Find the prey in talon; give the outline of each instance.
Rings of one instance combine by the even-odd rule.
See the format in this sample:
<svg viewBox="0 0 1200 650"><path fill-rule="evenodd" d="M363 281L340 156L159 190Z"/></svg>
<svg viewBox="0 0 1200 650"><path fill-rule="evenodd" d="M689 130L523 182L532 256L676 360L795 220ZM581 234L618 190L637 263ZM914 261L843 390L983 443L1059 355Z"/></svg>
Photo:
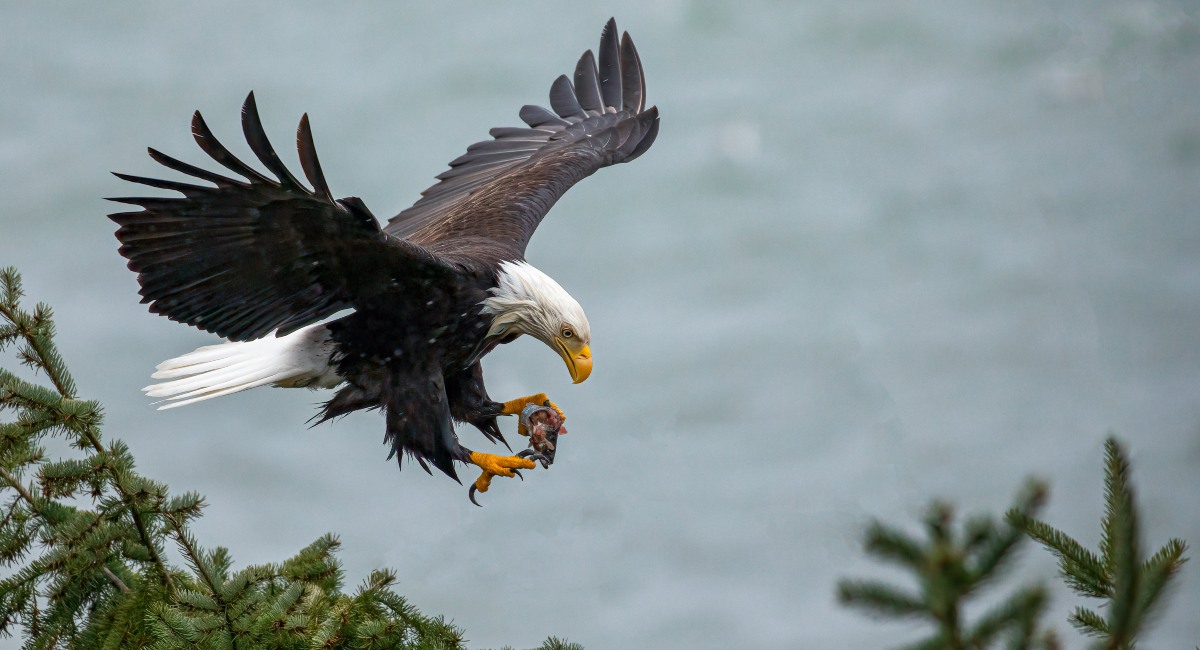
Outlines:
<svg viewBox="0 0 1200 650"><path fill-rule="evenodd" d="M558 436L567 434L567 430L563 425L563 419L556 410L548 406L540 406L530 405L525 408L521 415L521 423L528 432L529 440L528 448L518 452L517 456L540 462L544 469L548 469L554 460Z"/></svg>
<svg viewBox="0 0 1200 650"><path fill-rule="evenodd" d="M457 463L481 470L469 493L486 492L493 477L520 477L520 470L551 465L564 414L542 393L500 403L485 390L481 360L498 346L528 334L560 356L575 384L585 381L592 371L590 325L582 307L558 282L525 260L527 245L542 220L567 189L602 168L634 160L650 149L659 129L658 109L647 106L642 63L631 39L610 19L602 31L597 54L586 50L568 75L560 75L550 87L548 108L528 104L519 110L521 124L496 128L451 163L413 205L382 223L358 197L336 198L320 161L307 114L295 132L301 175L289 169L270 142L252 92L241 107L241 130L258 164L244 162L223 145L197 111L190 122L193 138L219 172L149 149L150 157L182 180L116 174L122 180L175 194L113 198L134 208L108 216L119 225L116 235L150 311L221 337L225 340L159 364L146 393L167 409L263 386L337 389L314 419L319 423L358 411L381 411L391 458L410 459L431 474L434 467L457 481ZM461 445L455 423L473 425L489 443L505 443L497 418L507 415L522 416L517 431L530 437L530 448L517 455L492 455ZM585 255L587 238L581 230L571 237L573 256ZM613 187L607 210L620 209L621 188Z"/></svg>

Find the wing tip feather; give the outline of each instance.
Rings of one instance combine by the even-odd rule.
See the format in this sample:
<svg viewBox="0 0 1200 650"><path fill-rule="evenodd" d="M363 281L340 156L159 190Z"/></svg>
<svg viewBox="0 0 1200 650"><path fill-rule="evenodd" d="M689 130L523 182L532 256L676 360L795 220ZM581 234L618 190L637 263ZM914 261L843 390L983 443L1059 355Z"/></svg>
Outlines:
<svg viewBox="0 0 1200 650"><path fill-rule="evenodd" d="M317 194L330 202L335 202L325 177L316 150L315 143L312 133L309 114L303 113L297 128L297 150L302 170Z"/></svg>
<svg viewBox="0 0 1200 650"><path fill-rule="evenodd" d="M610 17L602 30L599 50L585 49L577 61L572 74L560 75L551 83L549 108L531 104L521 107L519 118L529 127L498 127L490 130L489 135L496 140L511 138L523 142L512 146L491 146L486 140L469 146L466 153L450 162L448 168L435 176L436 182L421 192L421 199L388 221L385 231L398 237L418 236L418 242L438 235L430 226L477 191L482 184L495 180L523 161L536 159L551 148L589 141L586 146L602 154L597 160L599 167L631 160L645 152L657 136L658 110L643 111L646 103L645 79L640 58L629 32L618 32L615 17Z"/></svg>
<svg viewBox="0 0 1200 650"><path fill-rule="evenodd" d="M601 93L605 108L611 107L619 109L624 106L623 93L624 81L621 66L620 48L615 19L610 18L601 34L599 50L598 70Z"/></svg>

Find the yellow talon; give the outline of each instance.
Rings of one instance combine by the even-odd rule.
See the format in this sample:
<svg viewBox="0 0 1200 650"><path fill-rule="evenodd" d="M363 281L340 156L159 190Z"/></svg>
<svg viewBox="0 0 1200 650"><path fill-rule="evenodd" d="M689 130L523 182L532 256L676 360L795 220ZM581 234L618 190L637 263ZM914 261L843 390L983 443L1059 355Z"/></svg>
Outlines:
<svg viewBox="0 0 1200 650"><path fill-rule="evenodd" d="M531 404L539 406L548 406L556 411L560 418L564 423L567 415L555 404L549 400L547 395L544 392L533 395L519 398L503 403L501 413L505 415L519 415L525 407ZM528 433L524 424L518 423L518 433L526 437Z"/></svg>
<svg viewBox="0 0 1200 650"><path fill-rule="evenodd" d="M478 452L471 452L470 457L472 463L482 468L485 473L507 477L513 477L512 469L531 469L535 467L535 462L516 456L502 456Z"/></svg>
<svg viewBox="0 0 1200 650"><path fill-rule="evenodd" d="M487 492L493 476L511 477L515 475L514 470L536 468L536 462L516 456L502 456L477 452L471 452L470 457L472 463L477 465L483 470L481 475L475 482L476 489L480 492Z"/></svg>
<svg viewBox="0 0 1200 650"><path fill-rule="evenodd" d="M511 477L520 475L518 469L532 469L536 467L534 461L516 456L501 456L477 452L471 452L470 461L478 466L483 470L480 476L472 485L469 491L469 498L476 506L480 505L474 498L475 492L487 492L490 487L491 480L494 476Z"/></svg>

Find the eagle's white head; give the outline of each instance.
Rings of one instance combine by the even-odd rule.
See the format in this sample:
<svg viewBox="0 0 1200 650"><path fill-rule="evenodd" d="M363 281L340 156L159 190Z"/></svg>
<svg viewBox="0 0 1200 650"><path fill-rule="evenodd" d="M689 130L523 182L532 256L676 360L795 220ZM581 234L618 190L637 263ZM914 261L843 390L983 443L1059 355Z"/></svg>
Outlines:
<svg viewBox="0 0 1200 650"><path fill-rule="evenodd" d="M490 290L491 296L482 301L482 312L493 316L487 339L508 341L522 334L527 334L543 342L562 357L575 383L583 382L590 374L592 367L590 347L590 328L586 315L577 301L549 276L524 261L510 262L501 262L498 285Z"/></svg>

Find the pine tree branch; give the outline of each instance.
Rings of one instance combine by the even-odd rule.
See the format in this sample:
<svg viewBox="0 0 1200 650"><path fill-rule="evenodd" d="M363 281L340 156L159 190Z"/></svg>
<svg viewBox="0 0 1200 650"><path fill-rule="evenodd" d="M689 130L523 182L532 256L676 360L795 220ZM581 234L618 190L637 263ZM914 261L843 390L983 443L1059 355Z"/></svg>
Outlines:
<svg viewBox="0 0 1200 650"><path fill-rule="evenodd" d="M1090 609L1076 608L1068 621L1083 633L1102 639L1103 647L1112 650L1128 650L1135 647L1138 634L1148 625L1163 592L1186 560L1183 556L1186 546L1181 540L1173 539L1150 558L1142 561L1138 515L1130 480L1130 465L1127 454L1117 440L1110 436L1105 443L1105 510L1101 523L1102 533L1099 556L1062 532L1042 522L1015 511L1008 512L1009 522L1023 529L1058 557L1060 573L1069 585L1080 594L1105 600L1107 618Z"/></svg>
<svg viewBox="0 0 1200 650"><path fill-rule="evenodd" d="M1069 536L1046 523L1016 510L1010 510L1005 517L1009 523L1024 530L1028 535L1037 541L1058 558L1059 571L1064 580L1077 592L1083 595L1095 598L1109 598L1112 594L1111 580L1105 569L1104 562L1091 551Z"/></svg>
<svg viewBox="0 0 1200 650"><path fill-rule="evenodd" d="M0 289L4 290L0 302L0 316L9 321L29 348L23 355L36 366L43 370L59 392L65 397L74 398L75 386L52 341L53 331L49 307L39 304L32 316L20 309L19 302L23 295L20 276L12 266L0 270Z"/></svg>
<svg viewBox="0 0 1200 650"><path fill-rule="evenodd" d="M1036 620L1037 615L1045 606L1047 599L1045 590L1040 585L1023 589L984 614L975 624L968 638L973 647L985 648L995 637L1007 629L1014 628L1021 629L1028 622ZM1033 633L1032 629L1026 630L1022 629L1023 632Z"/></svg>
<svg viewBox="0 0 1200 650"><path fill-rule="evenodd" d="M879 522L873 522L866 532L866 550L870 555L902 564L921 586L919 595L876 581L844 580L838 582L838 597L842 604L863 608L875 614L894 618L922 617L937 627L932 636L903 648L907 650L989 650L1002 640L1010 640L1013 650L1029 650L1038 636L1038 621L1046 607L1045 591L1039 586L1028 586L1018 591L972 624L966 615L968 603L988 582L1006 572L1008 563L1024 536L1016 524L1001 527L993 517L976 517L956 525L952 506L935 500L923 517L925 540ZM1042 483L1030 481L1015 501L1011 516L1027 518L1043 504L1047 490ZM1043 647L1053 647L1053 636L1043 634L1040 638Z"/></svg>
<svg viewBox="0 0 1200 650"><path fill-rule="evenodd" d="M1014 557L1017 547L1025 538L1024 530L1008 521L1004 529L994 524L992 518L978 519L974 525L967 528L969 534L974 527L976 538L972 540L968 534L967 552L978 551L971 554L972 561L968 563L971 574L972 589L985 582L995 575L1002 573L1006 564ZM1011 510L1027 517L1036 513L1045 503L1048 493L1048 487L1043 481L1029 480L1023 488Z"/></svg>
<svg viewBox="0 0 1200 650"><path fill-rule="evenodd" d="M1129 465L1126 456L1114 438L1106 439L1106 511L1103 523L1104 534L1101 546L1106 564L1110 567L1113 589L1108 618L1110 630L1109 647L1114 649L1131 647L1141 624L1137 606L1141 580L1140 543L1137 518L1133 503L1132 490L1128 483Z"/></svg>
<svg viewBox="0 0 1200 650"><path fill-rule="evenodd" d="M946 636L944 632L940 632L936 635L927 639L900 647L898 650L961 650L961 646L956 644L955 639Z"/></svg>
<svg viewBox="0 0 1200 650"><path fill-rule="evenodd" d="M24 357L32 357L36 366L41 368L53 384L58 394L53 407L56 412L56 423L76 431L99 454L110 455L111 451L101 443L96 427L99 420L98 410L91 404L79 414L67 411L77 410L65 408L68 402L75 402L75 385L53 342L53 326L49 308L39 304L32 316L20 308L19 301L23 294L19 275L11 266L0 270L0 313L17 331L12 335L24 339L28 349ZM113 485L121 495L141 540L168 590L174 593L174 583L168 570L158 551L134 497L126 488L115 468L107 466ZM39 397L36 391L28 390L29 397ZM40 387L30 384L31 389ZM28 382L19 382L20 387Z"/></svg>
<svg viewBox="0 0 1200 650"><path fill-rule="evenodd" d="M38 509L36 501L32 495L13 474L9 473L5 468L0 467L0 478L4 478L7 483L16 490L19 495L29 504L31 511L36 512Z"/></svg>
<svg viewBox="0 0 1200 650"><path fill-rule="evenodd" d="M1160 597L1166 592L1188 558L1182 556L1188 547L1181 539L1172 539L1141 566L1141 573L1143 577L1137 605L1138 616L1143 618L1143 625L1152 616Z"/></svg>
<svg viewBox="0 0 1200 650"><path fill-rule="evenodd" d="M226 632L231 640L233 647L237 647L236 639L238 635L233 622L229 615L229 604L223 594L223 586L211 572L209 564L179 520L172 514L164 515L177 542L190 562L218 605L224 621Z"/></svg>
<svg viewBox="0 0 1200 650"><path fill-rule="evenodd" d="M159 572L165 586L171 594L175 592L175 585L170 573L156 548L143 520L130 503L130 508L137 531L142 543Z"/></svg>
<svg viewBox="0 0 1200 650"><path fill-rule="evenodd" d="M570 642L565 639L561 639L551 636L545 640L542 646L534 650L584 650L582 645Z"/></svg>
<svg viewBox="0 0 1200 650"><path fill-rule="evenodd" d="M146 548L151 560L157 568L164 584L170 593L175 593L175 585L170 573L160 555L138 507L133 494L129 492L115 468L108 466L108 472L111 477L113 485L121 495L127 509L130 514L142 544ZM112 452L102 444L93 426L86 426L82 432L93 449L98 453L108 455Z"/></svg>
<svg viewBox="0 0 1200 650"><path fill-rule="evenodd" d="M871 523L866 532L864 545L866 552L882 559L891 560L915 570L919 570L926 560L925 551L919 542L904 532L878 521Z"/></svg>
<svg viewBox="0 0 1200 650"><path fill-rule="evenodd" d="M10 473L7 469L0 467L0 478L3 478L28 504L30 511L34 513L41 513L41 509L38 503L33 496L14 475ZM130 593L130 588L117 576L107 567L101 567L101 571L106 578L116 587L121 591L126 594Z"/></svg>
<svg viewBox="0 0 1200 650"><path fill-rule="evenodd" d="M107 567L101 567L101 571L105 577L117 587L122 592L126 594L132 593L131 592L130 588L117 576Z"/></svg>
<svg viewBox="0 0 1200 650"><path fill-rule="evenodd" d="M1068 618L1068 621L1077 629L1089 636L1100 638L1104 637L1110 634L1110 630L1109 625L1106 619L1095 612L1081 607L1077 607Z"/></svg>
<svg viewBox="0 0 1200 650"><path fill-rule="evenodd" d="M892 586L878 582L871 581L843 580L838 582L838 600L843 604L862 608L870 611L874 614L893 617L918 617L929 618L930 614L924 601L919 597Z"/></svg>
<svg viewBox="0 0 1200 650"><path fill-rule="evenodd" d="M37 365L42 369L58 391L65 398L74 400L76 393L76 386L72 378L52 341L53 330L49 320L51 316L49 308L39 304L36 309L33 320L38 331L32 332L33 336L25 335L29 348L37 357Z"/></svg>
<svg viewBox="0 0 1200 650"><path fill-rule="evenodd" d="M1110 436L1105 442L1105 512L1101 522L1102 534L1100 545L1101 555L1104 559L1109 572L1114 572L1119 544L1118 538L1123 532L1121 524L1127 521L1124 517L1132 507L1132 499L1127 488L1128 463L1115 438Z"/></svg>

